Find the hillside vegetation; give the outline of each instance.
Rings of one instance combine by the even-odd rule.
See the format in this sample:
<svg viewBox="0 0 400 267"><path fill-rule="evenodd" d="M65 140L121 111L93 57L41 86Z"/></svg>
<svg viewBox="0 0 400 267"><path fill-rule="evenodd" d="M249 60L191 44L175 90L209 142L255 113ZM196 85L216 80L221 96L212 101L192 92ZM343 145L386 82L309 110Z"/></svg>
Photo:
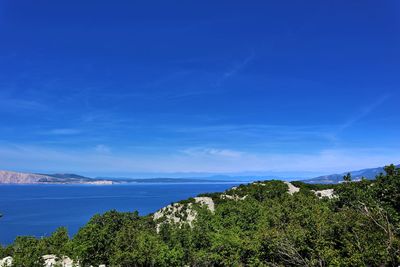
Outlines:
<svg viewBox="0 0 400 267"><path fill-rule="evenodd" d="M243 185L230 189L223 193L206 194L174 204L159 211L156 215L139 216L137 212L125 213L110 211L100 215L95 215L71 240L63 227L59 229L49 237L38 239L31 237L18 237L12 245L0 249L0 257L13 256L15 266L43 266L42 255L54 254L60 257L67 255L83 266L105 264L109 266L279 266L398 266L400 262L400 169L392 165L385 168L386 174L378 175L374 181L363 180L353 183L350 176L345 177L346 182L333 186L308 185L298 182L290 184L279 181L266 181ZM324 198L316 191L334 189L334 194Z"/></svg>

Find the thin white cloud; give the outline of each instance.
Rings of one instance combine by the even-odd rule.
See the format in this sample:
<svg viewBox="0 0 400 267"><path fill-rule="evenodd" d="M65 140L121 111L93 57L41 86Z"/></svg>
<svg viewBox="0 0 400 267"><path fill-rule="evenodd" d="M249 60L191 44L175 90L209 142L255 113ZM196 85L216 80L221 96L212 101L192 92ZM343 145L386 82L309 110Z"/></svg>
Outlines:
<svg viewBox="0 0 400 267"><path fill-rule="evenodd" d="M200 140L218 140L221 144L225 144L230 140L236 140L248 145L252 143L271 143L269 144L278 143L297 143L301 141L313 142L321 140L330 142L332 141L331 134L332 130L338 126L336 125L318 125L302 126L280 125L256 124L241 124L237 125L233 124L222 124L218 125L208 125L186 126L174 125L158 126L161 130L174 133L181 135L181 137L188 136L193 139L197 138Z"/></svg>
<svg viewBox="0 0 400 267"><path fill-rule="evenodd" d="M82 131L78 129L68 128L61 128L59 129L53 129L46 131L42 131L41 134L50 135L73 135L80 134Z"/></svg>
<svg viewBox="0 0 400 267"><path fill-rule="evenodd" d="M111 151L111 149L107 146L103 144L98 144L97 146L96 144L95 150L96 152L101 153L110 153Z"/></svg>
<svg viewBox="0 0 400 267"><path fill-rule="evenodd" d="M355 124L361 120L366 117L380 106L389 98L389 94L385 94L377 99L376 101L367 105L363 108L356 114L354 115L350 118L344 123L340 126L337 133L343 132L345 130L351 127Z"/></svg>
<svg viewBox="0 0 400 267"><path fill-rule="evenodd" d="M331 173L342 172L369 167L381 166L392 163L400 163L400 153L398 149L389 150L371 149L342 149L322 150L316 153L245 153L227 149L193 149L187 153L182 153L182 151L153 153L149 154L139 153L133 151L129 153L100 153L95 150L85 149L77 150L55 149L43 147L18 145L10 146L1 145L0 150L0 169L5 169L21 171L22 166L24 170L37 171L56 171L110 173L131 172L198 172L221 173L236 173L249 171L268 172L308 172Z"/></svg>
<svg viewBox="0 0 400 267"><path fill-rule="evenodd" d="M254 52L253 52L240 62L232 66L229 70L224 73L216 83L215 85L218 87L222 85L226 80L234 76L240 71L244 68L253 60L255 56Z"/></svg>
<svg viewBox="0 0 400 267"><path fill-rule="evenodd" d="M189 148L181 151L185 154L196 157L206 157L213 156L211 157L231 158L237 158L239 157L244 153L239 151L228 149L208 148L200 147L196 147L192 148Z"/></svg>
<svg viewBox="0 0 400 267"><path fill-rule="evenodd" d="M0 111L11 112L17 111L20 110L25 110L42 111L47 109L46 105L44 105L44 104L34 100L30 100L5 97L4 96L0 96Z"/></svg>

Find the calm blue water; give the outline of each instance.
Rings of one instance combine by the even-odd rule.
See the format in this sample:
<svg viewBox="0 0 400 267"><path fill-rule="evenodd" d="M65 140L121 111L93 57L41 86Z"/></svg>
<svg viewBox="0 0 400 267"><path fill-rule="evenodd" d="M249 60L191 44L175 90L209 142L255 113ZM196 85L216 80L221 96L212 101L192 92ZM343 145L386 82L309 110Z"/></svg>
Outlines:
<svg viewBox="0 0 400 267"><path fill-rule="evenodd" d="M119 211L133 211L138 210L141 215L145 215L155 211L173 202L195 196L201 193L224 191L235 184L214 184L143 184L99 186L93 185L0 185L0 213L4 214L0 221L0 244L11 244L16 236L22 235L45 236L51 234L58 226L66 226L72 236L96 213L102 213L113 208Z"/></svg>

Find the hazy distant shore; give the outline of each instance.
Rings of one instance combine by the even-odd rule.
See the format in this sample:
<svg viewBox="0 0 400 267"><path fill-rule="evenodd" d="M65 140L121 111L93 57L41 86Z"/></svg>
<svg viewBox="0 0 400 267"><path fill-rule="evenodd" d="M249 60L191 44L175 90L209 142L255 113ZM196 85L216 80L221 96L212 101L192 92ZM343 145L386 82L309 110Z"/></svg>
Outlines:
<svg viewBox="0 0 400 267"><path fill-rule="evenodd" d="M119 178L91 178L73 174L44 174L26 173L10 171L0 171L0 184L27 184L31 185L40 184L55 184L62 185L66 184L73 185L103 185L126 184L159 183L229 183L236 182L238 181L230 180L204 179L200 178L145 178L141 179Z"/></svg>

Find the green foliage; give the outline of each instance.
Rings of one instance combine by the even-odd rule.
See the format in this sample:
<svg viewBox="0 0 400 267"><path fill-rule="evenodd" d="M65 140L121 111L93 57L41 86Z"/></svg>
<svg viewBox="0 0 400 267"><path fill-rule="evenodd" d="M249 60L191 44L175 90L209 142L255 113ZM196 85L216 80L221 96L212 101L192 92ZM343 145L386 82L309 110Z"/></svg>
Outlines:
<svg viewBox="0 0 400 267"><path fill-rule="evenodd" d="M13 245L11 245L4 247L1 245L0 246L0 259L5 257L10 256L14 254L13 247Z"/></svg>
<svg viewBox="0 0 400 267"><path fill-rule="evenodd" d="M343 178L344 181L347 182L351 182L352 180L351 173L347 173Z"/></svg>
<svg viewBox="0 0 400 267"><path fill-rule="evenodd" d="M193 225L168 223L161 224L158 233L151 216L141 217L136 213L121 213L114 211L95 216L78 233L71 242L64 227L59 229L51 236L40 240L29 237L18 238L11 248L0 248L0 255L13 254L19 266L40 266L40 255L47 253L59 255L67 254L78 259L85 266L103 264L114 266L305 266L399 266L400 259L400 170L391 165L385 168L386 174L380 174L375 181L362 180L358 182L351 182L351 175L346 175L343 183L336 185L309 185L299 182L292 183L301 188L300 192L290 195L286 184L280 181L267 181L238 186L223 193L232 198L221 197L220 193L202 194L213 199L216 204L216 209L214 213L190 199L179 203L187 208L182 210L181 219L185 219L188 208L194 209L197 215ZM310 190L321 190L334 188L336 197L320 199Z"/></svg>
<svg viewBox="0 0 400 267"><path fill-rule="evenodd" d="M386 208L390 208L394 210L399 216L400 210L400 168L396 168L392 163L392 165L385 167L386 175L381 174L377 178L372 190L374 191L374 196L386 206Z"/></svg>
<svg viewBox="0 0 400 267"><path fill-rule="evenodd" d="M112 249L117 233L127 224L132 221L141 220L137 212L131 213L120 213L114 210L113 210L101 215L96 215L90 220L88 224L79 230L79 231L72 241L73 247L73 253L80 261L84 265L91 265L108 264L112 256Z"/></svg>
<svg viewBox="0 0 400 267"><path fill-rule="evenodd" d="M14 261L13 265L23 267L42 267L44 263L42 257L45 253L45 246L44 242L33 237L25 236L17 237L13 245L13 255Z"/></svg>
<svg viewBox="0 0 400 267"><path fill-rule="evenodd" d="M333 184L312 184L306 183L299 181L292 181L291 183L295 186L302 189L307 190L315 190L315 191L319 190L334 189L338 187L339 187L339 185Z"/></svg>
<svg viewBox="0 0 400 267"><path fill-rule="evenodd" d="M258 201L261 202L267 199L284 196L287 192L288 188L286 184L281 181L271 180L272 181L261 182L257 182L247 185L241 185L234 190L228 190L227 193L230 194L235 194L241 197L246 196L253 198Z"/></svg>
<svg viewBox="0 0 400 267"><path fill-rule="evenodd" d="M42 239L45 244L46 250L46 254L53 254L61 258L61 257L66 255L70 255L71 249L71 243L69 238L67 229L64 227L60 227L49 237Z"/></svg>
<svg viewBox="0 0 400 267"><path fill-rule="evenodd" d="M168 251L168 247L162 242L160 236L153 230L143 229L143 227L135 223L130 223L118 232L112 248L113 253L111 257L111 265L114 266L128 267L135 266L166 266L166 260Z"/></svg>

